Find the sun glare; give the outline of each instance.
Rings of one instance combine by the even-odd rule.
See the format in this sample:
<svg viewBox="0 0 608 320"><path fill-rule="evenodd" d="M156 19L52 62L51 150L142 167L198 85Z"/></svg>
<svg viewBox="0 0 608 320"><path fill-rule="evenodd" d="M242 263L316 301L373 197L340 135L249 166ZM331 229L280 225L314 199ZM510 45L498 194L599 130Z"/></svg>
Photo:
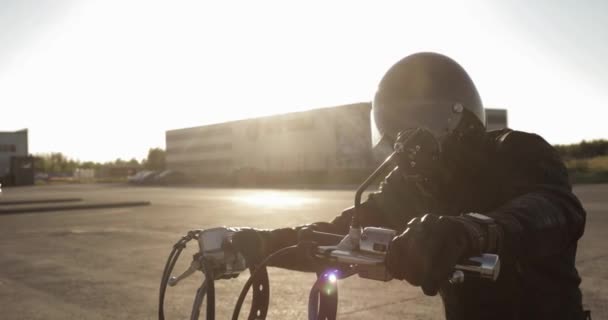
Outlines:
<svg viewBox="0 0 608 320"><path fill-rule="evenodd" d="M232 198L233 201L247 204L256 206L271 207L289 207L300 206L305 204L309 204L318 200L314 198L300 196L281 192L258 192Z"/></svg>

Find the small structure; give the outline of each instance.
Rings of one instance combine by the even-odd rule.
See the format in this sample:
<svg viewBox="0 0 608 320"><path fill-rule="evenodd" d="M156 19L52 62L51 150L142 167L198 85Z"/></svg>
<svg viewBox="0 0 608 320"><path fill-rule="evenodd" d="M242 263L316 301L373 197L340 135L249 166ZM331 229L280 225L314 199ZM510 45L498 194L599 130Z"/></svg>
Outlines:
<svg viewBox="0 0 608 320"><path fill-rule="evenodd" d="M94 181L95 175L95 170L93 169L88 169L78 168L74 171L73 178L76 180L82 182L90 182Z"/></svg>
<svg viewBox="0 0 608 320"><path fill-rule="evenodd" d="M103 179L108 179L106 178L114 179L116 178L121 179L125 179L129 176L136 174L140 170L139 166L131 165L110 165L108 166L104 166L95 173L95 177Z"/></svg>
<svg viewBox="0 0 608 320"><path fill-rule="evenodd" d="M28 130L25 129L13 132L0 132L0 182L6 185L30 185L34 183L34 158L29 156L28 145Z"/></svg>
<svg viewBox="0 0 608 320"><path fill-rule="evenodd" d="M506 109L485 109L486 113L486 126L488 131L503 129L508 127L508 115Z"/></svg>

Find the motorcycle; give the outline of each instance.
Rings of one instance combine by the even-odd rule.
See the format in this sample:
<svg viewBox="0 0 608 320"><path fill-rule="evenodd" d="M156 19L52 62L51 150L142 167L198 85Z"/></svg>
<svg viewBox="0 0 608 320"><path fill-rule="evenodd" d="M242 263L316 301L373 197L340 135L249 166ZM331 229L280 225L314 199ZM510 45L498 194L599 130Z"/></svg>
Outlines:
<svg viewBox="0 0 608 320"><path fill-rule="evenodd" d="M281 249L271 254L260 263L249 270L251 274L242 289L233 311L232 319L237 320L248 292L253 288L251 307L247 319L252 320L262 320L266 318L269 302L269 286L267 266L280 256L295 251L300 255L308 258L317 268L317 280L311 287L308 304L308 320L333 320L337 318L338 296L338 281L354 275L374 281L389 281L393 278L385 267L385 258L390 242L397 235L395 230L373 227L360 227L359 216L362 194L395 159L399 160L406 159L409 167L416 167L416 154L421 152L421 145L398 139L393 152L361 185L356 191L354 204L355 210L349 231L346 236L309 230L300 234L299 244ZM200 270L204 275L204 281L197 291L192 308L190 320L199 319L201 308L206 297L206 320L215 319L215 280L234 279L247 269L245 258L231 244L232 237L239 229L224 227L190 231L175 244L166 263L161 280L159 299L159 320L164 320L164 298L167 287L176 285L182 280ZM500 271L500 258L494 254L482 254L481 256L468 258L466 262L455 266L455 270L448 280L454 285L464 282L466 278L473 277L496 281ZM177 277L171 276L172 271L182 251L190 240L197 240L199 248L187 270ZM408 134L403 137L425 137L423 132L417 135ZM415 175L409 175L409 179L421 179Z"/></svg>

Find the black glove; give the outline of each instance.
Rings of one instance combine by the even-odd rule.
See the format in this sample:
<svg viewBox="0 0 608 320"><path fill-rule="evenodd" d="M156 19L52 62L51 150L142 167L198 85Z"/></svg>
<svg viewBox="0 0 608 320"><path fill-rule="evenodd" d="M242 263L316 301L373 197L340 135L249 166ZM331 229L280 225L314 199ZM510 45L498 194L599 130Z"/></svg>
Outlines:
<svg viewBox="0 0 608 320"><path fill-rule="evenodd" d="M295 245L297 245L300 234L310 230L315 230L326 231L314 225L308 225L292 228L284 228L269 230L264 230L248 228L240 228L232 237L232 246L243 255L247 263L247 267L254 267L263 261L265 258L283 248ZM273 258L268 265L293 270L309 272L317 272L316 266L309 255L299 250L294 250Z"/></svg>
<svg viewBox="0 0 608 320"><path fill-rule="evenodd" d="M232 246L243 255L246 261L248 267L252 267L261 262L265 257L271 253L269 246L270 231L247 228L238 228L239 230L232 237Z"/></svg>
<svg viewBox="0 0 608 320"><path fill-rule="evenodd" d="M407 281L414 286L421 286L426 295L436 295L442 283L448 280L458 262L468 257L479 254L480 248L472 240L471 230L481 230L475 224L460 217L440 216L427 214L420 218L414 218L408 223L408 227L404 232L393 239L388 250L386 260L387 268L394 278Z"/></svg>
<svg viewBox="0 0 608 320"><path fill-rule="evenodd" d="M376 204L372 201L369 200L362 203L359 208L359 222L361 226L370 226L391 228L389 223ZM351 207L344 209L341 214L333 219L330 224L320 224L318 223L311 226L316 230L319 231L344 235L348 234L353 215L355 214L355 209L353 205Z"/></svg>

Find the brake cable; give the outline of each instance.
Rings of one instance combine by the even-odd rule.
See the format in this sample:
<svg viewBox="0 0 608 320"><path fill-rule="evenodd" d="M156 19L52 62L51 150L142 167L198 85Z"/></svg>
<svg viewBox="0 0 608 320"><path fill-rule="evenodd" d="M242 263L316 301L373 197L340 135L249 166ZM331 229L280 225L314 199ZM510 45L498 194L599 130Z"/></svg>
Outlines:
<svg viewBox="0 0 608 320"><path fill-rule="evenodd" d="M186 246L187 243L193 239L198 239L198 231L190 231L187 235L183 237L174 245L172 250L167 260L161 279L159 294L159 310L158 312L159 320L164 320L164 299L167 286L172 271L181 253Z"/></svg>
<svg viewBox="0 0 608 320"><path fill-rule="evenodd" d="M336 319L338 302L337 272L317 272L317 279L310 292L308 310L309 320L332 320ZM274 252L257 265L255 270L244 285L238 299L233 312L232 320L238 320L239 314L244 300L256 279L266 273L266 267L275 259L283 255L296 250L300 251L304 254L309 255L318 248L317 243L312 241L300 241L297 245L286 247ZM265 319L265 313L263 318L259 313L259 317L254 319ZM346 277L354 274L345 272ZM253 289L255 294L257 289ZM249 320L254 320L250 317Z"/></svg>
<svg viewBox="0 0 608 320"><path fill-rule="evenodd" d="M215 280L235 278L235 275L227 275L223 273L220 266L219 272L215 272L218 265L214 263L213 259L208 259L200 252L196 253L193 258L190 268L178 278L170 278L174 267L181 253L186 246L186 243L193 239L199 239L203 231L198 230L188 232L188 234L180 239L174 246L168 258L161 278L161 282L159 294L159 320L164 320L164 301L167 285L174 285L180 280L199 270L205 275L205 279L202 284L197 290L193 304L190 320L194 320L198 319L203 301L206 297L207 302L206 311L206 320L215 320ZM253 293L252 303L248 320L265 319L268 310L269 300L269 283L267 271L265 265L260 265L254 269L250 267L250 273L257 275L249 279L249 285L255 285L256 289Z"/></svg>
<svg viewBox="0 0 608 320"><path fill-rule="evenodd" d="M233 312L232 320L238 320L239 314L245 299L247 295L255 280L264 275L267 280L267 271L266 266L274 259L293 250L297 250L298 246L289 246L276 251L272 254L267 257L253 269L253 271L243 287L239 296ZM261 313L256 312L253 316L258 318L251 318L252 314L250 312L249 320L258 319L264 319L266 315ZM256 292L263 290L258 286L254 291L254 296ZM253 310L253 304L252 306L252 312Z"/></svg>

